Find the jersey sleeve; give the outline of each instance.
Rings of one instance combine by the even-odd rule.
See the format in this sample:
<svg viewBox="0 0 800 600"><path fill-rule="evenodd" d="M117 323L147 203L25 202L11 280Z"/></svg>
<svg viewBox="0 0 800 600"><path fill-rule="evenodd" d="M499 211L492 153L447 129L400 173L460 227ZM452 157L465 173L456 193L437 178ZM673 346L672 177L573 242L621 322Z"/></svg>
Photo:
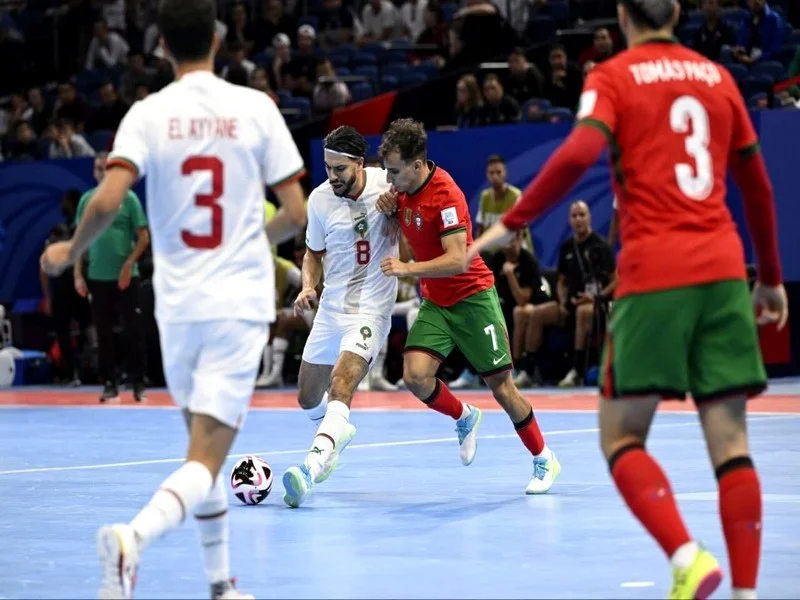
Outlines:
<svg viewBox="0 0 800 600"><path fill-rule="evenodd" d="M436 221L440 237L442 237L467 230L467 225L469 221L468 208L463 192L455 186L449 186L438 191L434 197L434 204L436 212Z"/></svg>
<svg viewBox="0 0 800 600"><path fill-rule="evenodd" d="M264 108L263 113L265 121L266 142L262 164L263 180L266 185L274 189L298 179L305 173L304 163L302 158L283 117L274 102L264 93Z"/></svg>
<svg viewBox="0 0 800 600"><path fill-rule="evenodd" d="M315 252L322 252L326 249L325 242L325 231L319 215L316 209L314 199L313 191L307 207L306 247Z"/></svg>
<svg viewBox="0 0 800 600"><path fill-rule="evenodd" d="M133 104L124 117L115 135L113 148L108 158L106 168L121 167L134 171L137 177L142 177L146 175L146 167L149 153L146 133L147 129L146 108L140 100Z"/></svg>
<svg viewBox="0 0 800 600"><path fill-rule="evenodd" d="M618 121L617 117L619 104L618 99L618 94L614 85L613 72L606 68L599 66L591 70L585 82L581 96L577 115L578 125L592 126L600 129L612 144L617 129Z"/></svg>

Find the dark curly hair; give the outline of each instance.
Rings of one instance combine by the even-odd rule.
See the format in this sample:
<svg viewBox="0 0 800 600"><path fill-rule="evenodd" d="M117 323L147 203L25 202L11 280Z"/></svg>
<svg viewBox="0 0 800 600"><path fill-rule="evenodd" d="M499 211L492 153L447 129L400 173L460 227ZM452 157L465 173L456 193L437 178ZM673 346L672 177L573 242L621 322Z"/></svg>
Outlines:
<svg viewBox="0 0 800 600"><path fill-rule="evenodd" d="M387 155L393 152L397 152L403 161L426 160L427 156L427 135L423 126L420 122L408 118L395 120L384 134L378 152L380 158L385 159Z"/></svg>

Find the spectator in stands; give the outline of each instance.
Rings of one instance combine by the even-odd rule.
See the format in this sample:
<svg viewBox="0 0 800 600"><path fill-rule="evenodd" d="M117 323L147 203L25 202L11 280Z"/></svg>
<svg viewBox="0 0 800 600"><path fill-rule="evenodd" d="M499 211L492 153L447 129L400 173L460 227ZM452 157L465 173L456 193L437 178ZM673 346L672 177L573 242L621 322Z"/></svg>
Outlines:
<svg viewBox="0 0 800 600"><path fill-rule="evenodd" d="M520 106L530 99L542 96L544 80L542 74L536 66L528 61L524 49L517 47L511 53L508 60L509 70L505 85L505 91L507 96L515 99Z"/></svg>
<svg viewBox="0 0 800 600"><path fill-rule="evenodd" d="M480 195L478 211L475 218L477 236L481 234L500 220L505 213L514 205L521 195L521 189L507 183L507 168L504 158L496 153L487 157L486 177L491 187L482 190ZM525 229L522 239L522 247L533 253L533 246L529 230Z"/></svg>
<svg viewBox="0 0 800 600"><path fill-rule="evenodd" d="M518 317L517 326L526 327L525 342L525 352L518 362L519 367L533 380L541 379L536 367L537 354L542 342L542 335L545 327L575 328L573 367L562 380L559 385L566 387L577 385L583 378L586 362L586 345L595 323L595 303L608 301L616 285L615 261L612 250L607 241L592 230L590 210L584 201L575 201L570 208L570 225L573 230L573 236L562 244L559 259L556 301L545 303Z"/></svg>
<svg viewBox="0 0 800 600"><path fill-rule="evenodd" d="M54 107L54 116L58 119L69 119L74 125L77 131L82 131L85 122L90 112L89 107L83 98L78 96L74 83L70 81L66 81L59 84L57 98Z"/></svg>
<svg viewBox="0 0 800 600"><path fill-rule="evenodd" d="M498 10L497 6L486 0L467 0L466 5L456 13L452 26L454 37L461 45L448 68L453 69L491 59L500 55L507 55L518 43L518 36L516 32ZM451 39L451 50L453 50L452 37Z"/></svg>
<svg viewBox="0 0 800 600"><path fill-rule="evenodd" d="M348 8L344 6L342 0L323 0L323 10L319 16L318 27L319 40L320 46L326 49L344 44L351 44L354 40L355 19Z"/></svg>
<svg viewBox="0 0 800 600"><path fill-rule="evenodd" d="M19 120L14 124L13 131L13 138L6 146L3 152L5 159L9 161L37 160L42 158L39 144L34 131L29 122L23 120Z"/></svg>
<svg viewBox="0 0 800 600"><path fill-rule="evenodd" d="M25 114L24 118L30 123L37 135L42 133L46 126L49 119L49 115L40 87L34 87L27 90L27 97L28 109Z"/></svg>
<svg viewBox="0 0 800 600"><path fill-rule="evenodd" d="M99 401L103 402L118 398L117 368L113 329L117 311L121 313L126 344L127 373L133 388L134 400L139 401L144 400L146 363L144 339L139 306L139 272L138 261L150 242L146 218L140 201L133 191L129 191L111 226L93 242L88 251L88 264L86 280L83 273L83 260L76 260L73 271L75 289L83 298L91 291L92 320L97 331L100 374L105 385ZM94 160L94 175L99 184L105 172L107 153L102 153ZM97 187L87 191L81 199L76 212L76 226L80 221L89 199Z"/></svg>
<svg viewBox="0 0 800 600"><path fill-rule="evenodd" d="M94 26L94 36L89 46L85 64L87 70L118 67L125 64L129 50L128 44L120 34L109 30L105 21L97 20Z"/></svg>
<svg viewBox="0 0 800 600"><path fill-rule="evenodd" d="M55 124L54 137L49 146L49 158L69 158L95 156L95 153L91 146L83 136L75 131L73 123L68 119L59 119L59 121Z"/></svg>
<svg viewBox="0 0 800 600"><path fill-rule="evenodd" d="M253 72L250 82L250 86L270 96L275 103L279 105L280 101L279 97L271 88L269 84L269 80L265 69L261 67L257 67Z"/></svg>
<svg viewBox="0 0 800 600"><path fill-rule="evenodd" d="M284 73L284 87L292 92L296 96L311 97L317 76L317 68L318 60L314 50L316 38L316 32L311 25L305 24L299 27L297 31L297 51L288 64L288 68Z"/></svg>
<svg viewBox="0 0 800 600"><path fill-rule="evenodd" d="M131 104L134 100L137 86L141 84L148 86L152 76L152 70L145 66L144 56L139 53L129 55L125 71L121 77L119 93L121 97L126 103Z"/></svg>
<svg viewBox="0 0 800 600"><path fill-rule="evenodd" d="M564 107L574 110L577 106L583 84L583 78L581 70L575 63L569 61L565 47L560 44L554 44L549 50L549 69L545 79L544 94L554 107Z"/></svg>
<svg viewBox="0 0 800 600"><path fill-rule="evenodd" d="M420 35L427 25L425 17L425 11L430 4L429 0L407 0L401 5L400 10L402 19L410 40L417 41Z"/></svg>
<svg viewBox="0 0 800 600"><path fill-rule="evenodd" d="M369 0L363 7L361 18L363 29L363 35L359 38L360 43L387 41L400 38L406 30L401 13L390 0Z"/></svg>
<svg viewBox="0 0 800 600"><path fill-rule="evenodd" d="M411 55L412 62L418 62L424 60L435 58L437 63L443 65L445 61L444 57L448 56L448 30L441 5L434 1L428 1L425 5L423 12L423 28L415 39L416 44L426 44L436 46L437 50L417 50ZM411 5L413 3L408 3L403 7Z"/></svg>
<svg viewBox="0 0 800 600"><path fill-rule="evenodd" d="M512 97L506 95L498 75L494 73L491 73L485 77L483 84L483 93L485 102L484 107L484 125L495 125L515 123L519 121L521 116L520 107L517 101Z"/></svg>
<svg viewBox="0 0 800 600"><path fill-rule="evenodd" d="M149 95L151 91L149 86L145 83L140 83L136 85L134 92L133 102L135 102L143 99Z"/></svg>
<svg viewBox="0 0 800 600"><path fill-rule="evenodd" d="M593 44L581 54L578 61L579 65L583 67L585 72L589 70L596 64L604 61L612 57L615 53L614 42L611 32L607 27L599 27L594 31Z"/></svg>
<svg viewBox="0 0 800 600"><path fill-rule="evenodd" d="M524 329L518 332L515 328L515 317L521 309L535 300L534 293L541 288L541 274L539 264L535 257L522 247L524 233L521 229L506 247L492 256L489 265L495 276L496 288L507 326L509 336L514 342L512 346L512 353L518 347L522 349L522 339L525 333ZM518 358L521 353L517 353L513 358ZM516 344L519 336L520 343Z"/></svg>
<svg viewBox="0 0 800 600"><path fill-rule="evenodd" d="M695 35L691 47L711 60L715 60L719 58L722 46L726 45L731 46L736 42L736 32L728 24L721 19L719 0L702 0L703 24Z"/></svg>
<svg viewBox="0 0 800 600"><path fill-rule="evenodd" d="M291 45L289 36L284 33L278 33L273 40L273 44L274 56L269 70L270 82L270 86L274 89L287 89L287 77L291 60Z"/></svg>
<svg viewBox="0 0 800 600"><path fill-rule="evenodd" d="M336 72L330 60L326 57L319 57L317 65L317 80L314 86L312 103L315 111L319 113L325 113L346 105L351 101L351 95L349 89L345 83L336 79Z"/></svg>
<svg viewBox="0 0 800 600"><path fill-rule="evenodd" d="M746 65L750 65L760 61L774 60L783 43L786 25L780 15L769 7L766 0L747 0L751 13L750 17L742 22L738 31L736 42L736 46L733 50L733 56L739 62Z"/></svg>
<svg viewBox="0 0 800 600"><path fill-rule="evenodd" d="M282 33L290 37L294 36L297 29L297 25L295 19L284 11L283 1L279 0L264 0L262 4L263 9L262 14L256 22L255 30L256 30L255 51L263 51L269 47L277 34Z"/></svg>
<svg viewBox="0 0 800 600"><path fill-rule="evenodd" d="M241 64L233 64L228 67L224 79L230 83L244 87L249 86L249 79L247 71Z"/></svg>
<svg viewBox="0 0 800 600"><path fill-rule="evenodd" d="M102 130L116 130L129 107L118 95L114 87L113 83L107 81L101 85L100 90L101 104L91 115L87 121L86 126L86 131L91 132Z"/></svg>
<svg viewBox="0 0 800 600"><path fill-rule="evenodd" d="M246 53L244 45L238 40L234 40L228 45L229 62L222 70L220 75L223 79L227 79L229 67L236 66L242 67L247 76L247 82L255 68L255 64L246 58Z"/></svg>
<svg viewBox="0 0 800 600"><path fill-rule="evenodd" d="M479 86L476 77L470 73L461 77L458 81L456 87L456 101L454 118L455 124L458 128L463 128L474 127L483 125L484 117L484 106L483 97Z"/></svg>
<svg viewBox="0 0 800 600"><path fill-rule="evenodd" d="M231 9L231 16L225 41L229 49L234 42L238 42L244 50L245 55L249 55L255 45L256 34L254 25L249 20L246 5L241 2L236 2Z"/></svg>

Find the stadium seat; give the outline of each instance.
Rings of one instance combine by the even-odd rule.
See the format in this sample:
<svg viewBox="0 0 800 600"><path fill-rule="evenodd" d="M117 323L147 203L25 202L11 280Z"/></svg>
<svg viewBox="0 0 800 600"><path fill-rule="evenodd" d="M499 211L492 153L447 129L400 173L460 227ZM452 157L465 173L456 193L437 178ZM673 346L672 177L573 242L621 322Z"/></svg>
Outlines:
<svg viewBox="0 0 800 600"><path fill-rule="evenodd" d="M407 71L400 76L400 86L403 87L412 87L412 86L424 84L428 79L423 73Z"/></svg>
<svg viewBox="0 0 800 600"><path fill-rule="evenodd" d="M551 122L572 122L574 119L574 113L570 109L562 107L557 107L551 109L547 111L546 115L546 119Z"/></svg>
<svg viewBox="0 0 800 600"><path fill-rule="evenodd" d="M410 69L408 64L402 63L389 63L382 66L380 70L383 75L396 77L401 79L404 74L408 73Z"/></svg>
<svg viewBox="0 0 800 600"><path fill-rule="evenodd" d="M764 61L764 62L754 64L751 69L751 75L757 77L762 75L770 77L775 82L784 81L787 77L786 70L781 62L775 61Z"/></svg>
<svg viewBox="0 0 800 600"><path fill-rule="evenodd" d="M556 29L556 23L553 17L545 15L538 15L530 19L526 27L526 35L533 43L546 41L554 37Z"/></svg>
<svg viewBox="0 0 800 600"><path fill-rule="evenodd" d="M111 140L114 135L114 131L110 130L98 130L87 135L87 140L91 147L97 152L105 151L109 149L109 145Z"/></svg>
<svg viewBox="0 0 800 600"><path fill-rule="evenodd" d="M351 94L353 102L359 102L367 99L373 97L373 87L368 83L360 82L352 85L350 87Z"/></svg>
<svg viewBox="0 0 800 600"><path fill-rule="evenodd" d="M352 67L371 66L377 65L377 57L375 53L365 52L367 51L361 51L352 56L351 61Z"/></svg>
<svg viewBox="0 0 800 600"><path fill-rule="evenodd" d="M749 72L747 68L743 65L736 63L726 65L726 66L736 81L740 81L745 79L749 77Z"/></svg>

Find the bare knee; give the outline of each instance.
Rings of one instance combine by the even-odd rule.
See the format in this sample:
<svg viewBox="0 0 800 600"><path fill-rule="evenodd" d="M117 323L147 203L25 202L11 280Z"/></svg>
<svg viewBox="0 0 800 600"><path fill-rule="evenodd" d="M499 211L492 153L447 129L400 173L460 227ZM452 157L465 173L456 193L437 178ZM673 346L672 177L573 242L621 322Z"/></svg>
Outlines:
<svg viewBox="0 0 800 600"><path fill-rule="evenodd" d="M740 397L702 402L698 405L698 409L710 459L715 470L731 460L749 455L749 449L746 425L746 397Z"/></svg>
<svg viewBox="0 0 800 600"><path fill-rule="evenodd" d="M436 384L436 374L439 364L434 358L417 352L405 354L403 368L403 380L407 388L419 399L424 401L428 399L434 391Z"/></svg>

